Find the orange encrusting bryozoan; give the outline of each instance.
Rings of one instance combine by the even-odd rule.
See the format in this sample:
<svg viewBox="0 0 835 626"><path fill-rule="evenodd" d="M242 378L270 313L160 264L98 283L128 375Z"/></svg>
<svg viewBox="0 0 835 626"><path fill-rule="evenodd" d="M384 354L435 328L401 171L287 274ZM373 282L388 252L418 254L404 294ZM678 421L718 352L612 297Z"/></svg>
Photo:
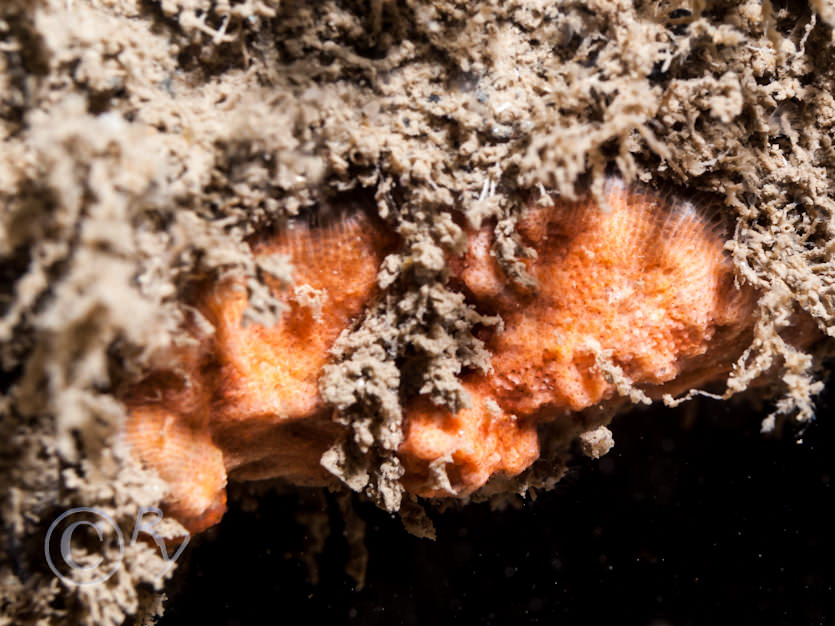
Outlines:
<svg viewBox="0 0 835 626"><path fill-rule="evenodd" d="M486 228L471 235L468 252L454 264L457 276L479 308L500 314L505 330L492 335L487 343L493 355L490 374L472 374L463 383L473 398L473 407L453 416L442 409L427 410L424 402L407 411L405 440L399 451L407 470L407 489L423 496L466 495L481 487L497 470L512 476L537 459L536 424L557 419L578 419L577 412L614 397L618 385L610 373L622 373L633 386L652 398L705 384L725 374L749 342L754 296L752 289L737 289L721 230L691 204L630 189L616 180L606 185L607 208L601 208L589 197L573 203L557 199L554 206L529 206L516 228L521 241L536 253L525 265L536 282L536 289L517 287L508 282L490 251L493 233ZM452 486L439 489L433 468L441 461ZM478 432L479 442L473 443L472 434ZM601 359L612 368L601 367Z"/></svg>
<svg viewBox="0 0 835 626"><path fill-rule="evenodd" d="M570 438L589 426L581 412L594 405L619 406L618 384L654 398L699 386L722 377L750 341L754 291L735 287L732 266L724 251L724 233L698 208L681 200L638 191L612 179L606 186L606 210L588 198L573 202L557 199L552 206L530 205L516 225L520 242L534 252L524 263L536 287L509 282L492 253L494 234L489 226L469 234L469 248L462 257L451 259L453 281L482 312L501 315L505 330L488 335L486 342L493 355L489 373L468 373L461 379L472 405L454 414L420 396L405 406L404 440L398 452L406 472L402 484L413 494L430 497L468 496L496 475L516 476L540 456L538 427L549 420ZM137 459L158 472L169 485L168 510L194 533L217 522L224 512L226 475L246 480L281 477L300 485L325 484L330 478L320 463L323 454L343 433L317 389L335 339L359 317L374 295L378 270L395 237L361 211L339 214L319 227L294 221L276 234L263 235L252 244L255 255L287 254L293 267L293 287L271 284L272 293L288 307L274 326L243 323L248 301L242 280L231 277L205 289L196 305L216 330L197 350L174 351L170 371L156 372L124 395L129 412L124 436Z"/></svg>
<svg viewBox="0 0 835 626"><path fill-rule="evenodd" d="M124 396L129 411L124 438L137 459L157 471L169 486L168 511L194 533L218 522L224 511L227 472L244 479L284 477L298 484L325 484L328 478L318 459L340 432L322 403L317 382L335 340L361 312L374 293L378 269L394 238L360 210L338 216L319 227L295 221L276 235L265 236L252 244L255 255L287 255L293 268L293 286L286 289L277 280L270 284L272 293L287 305L278 322L270 327L242 322L248 299L241 279L224 280L203 295L197 307L216 329L208 350L197 356L192 353L173 354L172 371L153 374Z"/></svg>

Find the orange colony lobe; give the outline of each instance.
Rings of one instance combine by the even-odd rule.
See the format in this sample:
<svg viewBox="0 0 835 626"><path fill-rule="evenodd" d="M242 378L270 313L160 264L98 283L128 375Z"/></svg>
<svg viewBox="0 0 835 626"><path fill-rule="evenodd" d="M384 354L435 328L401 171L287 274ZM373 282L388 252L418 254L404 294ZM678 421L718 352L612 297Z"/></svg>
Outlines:
<svg viewBox="0 0 835 626"><path fill-rule="evenodd" d="M243 314L248 302L243 291L235 281L223 284L205 301L204 312L215 327L219 367L216 382L217 399L212 418L212 430L224 451L227 469L239 468L249 478L291 475L298 481L322 483L326 474L319 464L321 454L337 435L318 390L318 380L329 359L329 350L339 335L361 313L375 290L378 270L392 239L363 212L357 212L317 227L297 222L273 237L265 237L253 245L256 255L289 255L293 270L293 287L284 292L276 281L270 285L289 307L274 326L243 325ZM276 450L283 440L294 441L294 448ZM299 422L319 416L316 426Z"/></svg>
<svg viewBox="0 0 835 626"><path fill-rule="evenodd" d="M125 399L128 415L124 429L124 438L131 452L144 466L154 469L168 485L167 513L175 517L192 533L199 532L217 523L225 512L226 494L226 473L221 452L213 443L208 423L211 397L192 355L181 355L184 371L154 373L135 388L131 389Z"/></svg>
<svg viewBox="0 0 835 626"><path fill-rule="evenodd" d="M298 484L324 484L328 477L318 460L339 433L331 419L318 392L318 380L335 339L358 317L375 292L378 268L393 239L360 210L314 227L298 219L276 234L262 237L251 245L255 255L282 255L288 257L293 269L293 284L286 288L276 279L267 279L271 291L286 307L276 325L244 324L244 313L249 303L242 278L225 279L205 293L197 307L216 329L210 345L200 359L177 354L171 372L155 373L125 395L129 413L124 436L135 457L158 472L169 485L168 511L194 533L218 522L224 511L226 475L246 479L284 477Z"/></svg>
<svg viewBox="0 0 835 626"><path fill-rule="evenodd" d="M691 203L632 189L613 179L606 184L606 210L587 197L574 203L558 199L553 207L529 206L516 227L522 243L536 253L524 262L537 287L522 288L508 281L490 251L494 240L490 228L473 233L463 258L455 261L456 277L479 309L500 314L505 328L486 341L493 355L490 374L470 374L463 382L473 399L473 406L454 415L420 401L407 412L405 440L400 449L409 490L423 496L466 495L481 487L493 474L517 475L538 457L536 425L558 419L580 433L584 419L576 412L608 401L617 403L618 382L629 384L650 398L682 392L722 377L750 342L754 291L735 287L732 263L725 253L723 231Z"/></svg>

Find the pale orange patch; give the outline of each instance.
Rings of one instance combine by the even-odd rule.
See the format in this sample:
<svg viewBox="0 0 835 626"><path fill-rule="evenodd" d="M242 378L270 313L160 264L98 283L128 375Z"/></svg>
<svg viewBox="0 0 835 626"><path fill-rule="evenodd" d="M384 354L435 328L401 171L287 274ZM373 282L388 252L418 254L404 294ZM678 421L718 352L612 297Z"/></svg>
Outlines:
<svg viewBox="0 0 835 626"><path fill-rule="evenodd" d="M403 482L409 491L428 497L440 497L452 495L466 495L483 485L493 474L502 473L513 476L520 473L539 457L539 446L535 424L521 421L514 416L503 413L483 385L465 385L471 395L472 406L453 414L445 409L433 406L428 400L420 399L410 407L405 440L399 451L407 472ZM453 494L434 484L427 461L440 463L450 482Z"/></svg>

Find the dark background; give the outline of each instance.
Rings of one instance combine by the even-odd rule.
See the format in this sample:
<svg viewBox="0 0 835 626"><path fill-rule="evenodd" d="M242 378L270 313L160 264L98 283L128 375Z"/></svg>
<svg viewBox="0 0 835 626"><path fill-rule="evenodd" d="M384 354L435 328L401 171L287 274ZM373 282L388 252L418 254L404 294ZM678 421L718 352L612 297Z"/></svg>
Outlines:
<svg viewBox="0 0 835 626"><path fill-rule="evenodd" d="M335 499L329 495L332 534L320 559L320 584L311 585L300 557L306 530L294 521L297 495L265 495L257 512L230 511L218 528L196 539L188 551L189 563L178 572L161 626L200 625L427 624L638 624L658 626L665 624L830 624L835 604L835 519L832 483L835 473L835 395L831 387L818 402L818 419L805 429L787 428L781 437L761 436L758 425L769 409L700 400L675 410L654 409L621 416L613 424L616 447L600 461L579 459L555 491L526 502L520 510L492 511L485 505L473 505L457 511L431 512L439 535L435 543L408 535L399 521L365 503L356 507L367 523L366 543L370 554L365 588L358 592L344 568L348 552Z"/></svg>

